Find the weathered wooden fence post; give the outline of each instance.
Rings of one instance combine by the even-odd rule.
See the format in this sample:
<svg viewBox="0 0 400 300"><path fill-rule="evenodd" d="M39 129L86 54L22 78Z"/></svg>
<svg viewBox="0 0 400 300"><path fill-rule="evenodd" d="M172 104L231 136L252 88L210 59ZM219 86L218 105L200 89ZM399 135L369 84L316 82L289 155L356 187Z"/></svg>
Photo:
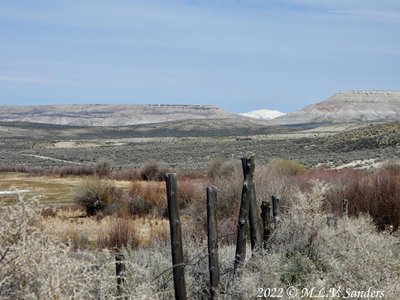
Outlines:
<svg viewBox="0 0 400 300"><path fill-rule="evenodd" d="M207 197L207 205L208 245L209 270L210 276L210 291L211 299L218 299L219 281L219 270L218 247L218 228L216 210L217 194L217 190L213 187L207 187L206 191Z"/></svg>
<svg viewBox="0 0 400 300"><path fill-rule="evenodd" d="M260 226L258 210L256 196L254 180L254 174L255 166L254 155L249 158L242 158L242 165L244 177L244 184L247 183L249 192L246 194L249 198L249 217L250 233L251 249L254 251L260 248L262 244L261 232L260 231Z"/></svg>
<svg viewBox="0 0 400 300"><path fill-rule="evenodd" d="M182 238L180 217L179 216L179 211L177 195L177 182L175 173L167 173L166 176L167 198L168 200L168 209L170 225L171 241L172 258L173 268L174 288L175 292L175 299L182 300L187 298L186 291L184 268L185 267L184 260Z"/></svg>
<svg viewBox="0 0 400 300"><path fill-rule="evenodd" d="M348 199L344 199L343 201L342 212L343 217L348 216Z"/></svg>
<svg viewBox="0 0 400 300"><path fill-rule="evenodd" d="M272 201L273 213L274 221L275 223L279 223L281 220L281 208L280 197L278 196L272 196Z"/></svg>
<svg viewBox="0 0 400 300"><path fill-rule="evenodd" d="M266 201L268 200L264 200L262 201L261 210L261 216L263 223L263 246L265 250L267 247L267 243L271 234L271 226L270 207L270 202Z"/></svg>
<svg viewBox="0 0 400 300"><path fill-rule="evenodd" d="M125 280L125 270L124 255L121 253L116 253L115 258L116 264L116 268L117 288L117 299L123 299L122 294L123 296L123 287Z"/></svg>
<svg viewBox="0 0 400 300"><path fill-rule="evenodd" d="M244 264L245 259L246 255L246 229L248 220L249 212L250 201L249 194L249 187L248 182L245 181L243 184L239 215L238 223L237 228L237 236L236 247L234 267L234 273L237 273Z"/></svg>

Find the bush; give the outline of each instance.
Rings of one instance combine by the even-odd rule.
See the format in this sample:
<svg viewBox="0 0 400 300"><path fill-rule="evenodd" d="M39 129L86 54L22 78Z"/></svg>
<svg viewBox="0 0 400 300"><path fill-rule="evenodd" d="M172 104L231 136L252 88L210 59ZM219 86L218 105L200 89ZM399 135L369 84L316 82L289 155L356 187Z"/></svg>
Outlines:
<svg viewBox="0 0 400 300"><path fill-rule="evenodd" d="M96 167L96 172L100 178L103 178L109 176L112 171L112 166L110 162L105 160L103 160L98 163Z"/></svg>
<svg viewBox="0 0 400 300"><path fill-rule="evenodd" d="M72 298L76 299L109 298L108 296L101 297L101 295L115 295L115 281L107 279L115 274L114 258L106 253L74 252L72 246L62 242L53 236L46 236L40 228L40 219L36 212L32 203L20 197L15 205L5 206L0 202L0 299L67 299Z"/></svg>
<svg viewBox="0 0 400 300"><path fill-rule="evenodd" d="M29 172L29 168L27 166L21 165L5 165L1 164L0 167L0 172L14 172L23 173L27 173Z"/></svg>
<svg viewBox="0 0 400 300"><path fill-rule="evenodd" d="M326 221L329 215L322 210L331 186L318 182L314 182L309 192L304 193L299 190L293 204L283 216L280 225L274 230L269 244L270 249L258 255L254 255L248 262L239 280L231 284L227 283L226 294L234 295L233 299L247 299L255 297L260 286L282 288L293 286L300 290L304 288L320 290L342 287L341 297L345 296L344 289L354 290L368 290L368 288L384 291L384 299L396 299L400 289L398 272L400 265L398 260L400 253L398 246L399 238L385 232L379 234L370 218L363 216L356 218L344 218L337 220L336 226L329 226Z"/></svg>
<svg viewBox="0 0 400 300"><path fill-rule="evenodd" d="M289 160L278 158L273 158L268 164L268 168L272 170L275 173L280 175L293 176L298 174L304 171L305 169L304 165L299 162L300 161L293 160Z"/></svg>
<svg viewBox="0 0 400 300"><path fill-rule="evenodd" d="M337 215L341 215L342 203L344 199L349 199L349 214L352 216L358 216L361 214L369 214L373 219L380 230L384 230L392 226L394 231L400 227L400 203L398 195L400 194L400 173L385 164L382 168L375 170L360 170L348 169L334 170L318 169L308 170L289 178L288 185L297 186L304 192L309 191L311 187L310 181L317 179L324 181L334 186L328 193L324 208L329 211Z"/></svg>
<svg viewBox="0 0 400 300"><path fill-rule="evenodd" d="M109 182L99 179L90 179L84 181L75 193L74 198L74 202L84 207L88 216L94 215L101 211L105 210L115 199L112 195L115 195L115 189Z"/></svg>
<svg viewBox="0 0 400 300"><path fill-rule="evenodd" d="M189 216L191 221L192 230L187 230L194 235L203 236L207 229L206 226L207 219L206 208L206 186L214 186L217 190L217 213L219 221L219 230L222 243L229 243L235 241L238 211L240 203L243 180L243 174L240 162L236 161L228 161L222 158L216 158L211 163L207 172L208 180L198 182L196 187L191 187L192 184L183 184L181 188L178 182L178 193L180 188L183 195L188 194L196 195L192 192L197 190L198 195L191 200L185 210L185 214Z"/></svg>
<svg viewBox="0 0 400 300"><path fill-rule="evenodd" d="M93 167L89 165L70 165L68 166L63 166L57 169L54 169L52 173L59 175L60 177L75 176L92 176L96 173Z"/></svg>
<svg viewBox="0 0 400 300"><path fill-rule="evenodd" d="M208 177L212 180L218 179L220 177L229 177L233 172L234 174L236 167L237 169L237 162L232 161L228 161L221 157L216 157L218 158L213 159L208 169L207 173Z"/></svg>
<svg viewBox="0 0 400 300"><path fill-rule="evenodd" d="M145 163L141 171L141 179L144 180L163 181L165 177L165 174L168 173L168 168L164 166L163 168L157 161L152 160Z"/></svg>
<svg viewBox="0 0 400 300"><path fill-rule="evenodd" d="M179 206L180 209L183 209L190 205L194 202L201 202L203 199L203 195L206 193L205 184L202 180L184 180L182 179L177 181L177 194Z"/></svg>
<svg viewBox="0 0 400 300"><path fill-rule="evenodd" d="M141 170L137 168L126 168L128 169L123 169L116 171L112 172L109 177L112 179L122 181L136 181L141 179Z"/></svg>
<svg viewBox="0 0 400 300"><path fill-rule="evenodd" d="M132 215L137 215L141 216L151 214L161 216L165 215L167 211L167 203L166 190L165 183L153 181L142 182L138 181L135 181L130 184L128 193L129 195L129 204L128 202L129 209Z"/></svg>
<svg viewBox="0 0 400 300"><path fill-rule="evenodd" d="M356 216L367 213L373 218L379 229L383 230L392 225L394 230L397 230L400 224L400 203L399 199L400 191L400 174L391 172L386 169L382 169L371 173L365 173L360 176L355 176L351 178L345 186L342 192L342 199L349 199L349 213Z"/></svg>

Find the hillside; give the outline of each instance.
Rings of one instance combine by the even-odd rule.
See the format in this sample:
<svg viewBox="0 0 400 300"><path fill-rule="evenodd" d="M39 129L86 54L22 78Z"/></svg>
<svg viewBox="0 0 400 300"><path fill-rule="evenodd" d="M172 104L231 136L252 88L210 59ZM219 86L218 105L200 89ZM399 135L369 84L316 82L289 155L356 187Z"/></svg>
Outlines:
<svg viewBox="0 0 400 300"><path fill-rule="evenodd" d="M193 119L216 119L235 118L239 116L224 111L214 106L204 105L116 105L92 104L90 105L54 105L32 106L0 106L0 121L11 121L28 122L63 125L84 126L119 126L157 123Z"/></svg>
<svg viewBox="0 0 400 300"><path fill-rule="evenodd" d="M175 121L146 124L142 124L119 126L79 126L18 122L0 121L0 146L4 147L3 141L8 140L40 140L42 139L49 140L108 139L134 138L149 137L195 137L240 136L266 134L277 133L281 133L296 130L284 127L268 126L251 122L244 117L242 118L238 117L236 118L207 119L179 120Z"/></svg>
<svg viewBox="0 0 400 300"><path fill-rule="evenodd" d="M307 106L302 109L277 118L272 121L275 125L292 124L323 123L348 123L367 122L396 121L400 120L400 92L384 91L353 91L351 92L340 92L335 94L331 97L324 101L319 103Z"/></svg>

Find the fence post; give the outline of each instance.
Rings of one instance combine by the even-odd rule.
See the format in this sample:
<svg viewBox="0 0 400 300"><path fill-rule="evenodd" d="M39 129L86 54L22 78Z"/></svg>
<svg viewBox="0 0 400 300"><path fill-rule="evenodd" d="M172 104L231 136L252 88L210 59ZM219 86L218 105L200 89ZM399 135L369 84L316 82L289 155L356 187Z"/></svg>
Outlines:
<svg viewBox="0 0 400 300"><path fill-rule="evenodd" d="M121 253L116 253L115 258L116 264L116 268L117 288L117 299L123 299L122 294L123 296L123 285L125 281L125 270L124 255Z"/></svg>
<svg viewBox="0 0 400 300"><path fill-rule="evenodd" d="M235 257L234 268L234 273L236 273L244 264L245 259L246 255L246 230L249 213L249 205L250 207L249 198L249 185L246 180L243 184L240 208L237 229L237 237Z"/></svg>
<svg viewBox="0 0 400 300"><path fill-rule="evenodd" d="M274 221L275 223L279 223L281 220L281 208L280 197L278 196L272 196L272 201L273 213Z"/></svg>
<svg viewBox="0 0 400 300"><path fill-rule="evenodd" d="M184 270L184 260L182 238L181 227L181 223L179 215L179 210L177 198L177 188L176 173L167 173L166 176L167 198L168 200L168 209L170 225L171 243L172 258L173 268L174 288L175 292L175 299L182 300L187 298L186 294L186 290Z"/></svg>
<svg viewBox="0 0 400 300"><path fill-rule="evenodd" d="M348 216L348 199L344 199L343 201L342 212L343 217Z"/></svg>
<svg viewBox="0 0 400 300"><path fill-rule="evenodd" d="M244 182L248 184L248 193L246 194L249 198L249 217L250 233L251 249L254 251L260 248L262 241L260 229L260 226L258 210L256 198L255 188L254 181L254 174L255 166L254 155L249 158L242 158L242 165L244 177Z"/></svg>
<svg viewBox="0 0 400 300"><path fill-rule="evenodd" d="M210 291L211 299L218 299L219 281L219 270L218 247L218 228L216 212L217 190L213 187L207 187L206 191L207 197L207 208L208 242L209 271L210 277Z"/></svg>
<svg viewBox="0 0 400 300"><path fill-rule="evenodd" d="M263 245L265 250L267 247L267 243L269 239L271 232L270 228L271 224L270 209L270 204L267 200L263 200L262 202L261 209L261 216L263 223Z"/></svg>

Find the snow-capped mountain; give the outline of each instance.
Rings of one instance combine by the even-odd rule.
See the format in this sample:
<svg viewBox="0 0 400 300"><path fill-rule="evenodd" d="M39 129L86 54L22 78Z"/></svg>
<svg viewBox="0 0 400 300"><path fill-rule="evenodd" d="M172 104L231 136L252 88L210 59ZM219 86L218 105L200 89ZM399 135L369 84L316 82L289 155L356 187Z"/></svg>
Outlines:
<svg viewBox="0 0 400 300"><path fill-rule="evenodd" d="M285 113L276 110L272 110L262 109L260 110L256 110L245 113L241 113L238 115L260 119L270 120L285 115Z"/></svg>

